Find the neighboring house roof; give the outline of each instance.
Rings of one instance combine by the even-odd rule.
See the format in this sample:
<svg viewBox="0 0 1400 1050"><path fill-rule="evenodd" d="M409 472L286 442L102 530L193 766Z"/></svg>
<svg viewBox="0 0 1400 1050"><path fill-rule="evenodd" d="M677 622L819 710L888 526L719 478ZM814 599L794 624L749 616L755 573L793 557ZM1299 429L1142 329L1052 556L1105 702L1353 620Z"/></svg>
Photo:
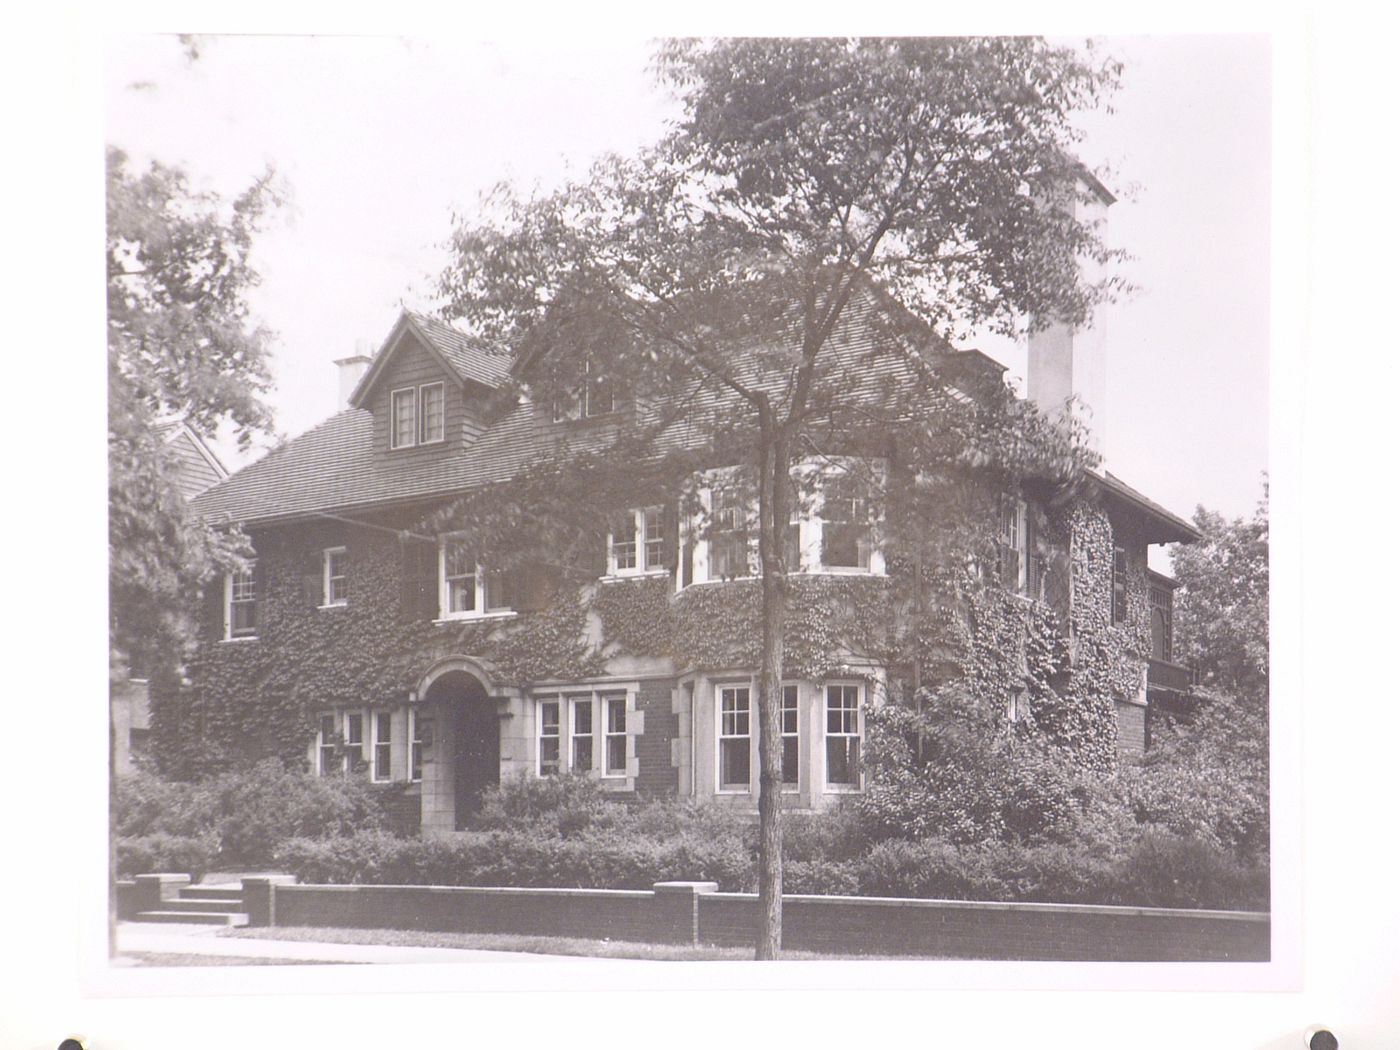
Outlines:
<svg viewBox="0 0 1400 1050"><path fill-rule="evenodd" d="M492 389L501 389L509 385L510 358L506 353L492 349L487 344L427 315L404 310L349 399L352 405L361 406L391 360L406 332L412 332L443 367L444 371L462 383L470 381Z"/></svg>
<svg viewBox="0 0 1400 1050"><path fill-rule="evenodd" d="M189 500L229 476L229 471L200 435L179 418L156 423L154 431L174 460L179 474L178 486L185 499Z"/></svg>

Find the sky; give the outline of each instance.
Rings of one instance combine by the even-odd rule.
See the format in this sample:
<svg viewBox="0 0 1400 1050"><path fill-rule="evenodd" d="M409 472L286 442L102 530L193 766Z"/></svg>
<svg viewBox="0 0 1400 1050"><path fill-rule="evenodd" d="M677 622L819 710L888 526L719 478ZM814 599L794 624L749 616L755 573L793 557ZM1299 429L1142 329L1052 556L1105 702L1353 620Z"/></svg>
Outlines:
<svg viewBox="0 0 1400 1050"><path fill-rule="evenodd" d="M202 39L195 62L172 36L110 37L105 55L106 138L140 162L152 158L184 167L196 185L232 197L271 164L289 193L289 204L257 242L253 261L264 279L250 299L254 311L275 333L273 406L280 436L299 434L339 408L335 359L381 344L402 305L429 310L455 215L471 215L482 193L501 180L547 188L584 173L592 160L607 151L628 152L658 137L675 108L649 76L650 45L644 39L472 41L446 38L223 36ZM1234 517L1253 510L1269 460L1270 52L1265 36L1099 37L1097 48L1124 61L1123 85L1111 114L1087 114L1082 158L1093 167L1108 166L1107 183L1120 200L1108 212L1107 240L1133 256L1122 272L1139 290L1103 313L1109 361L1104 455L1107 468L1183 517L1200 504ZM1025 376L1025 347L990 339L977 344L1007 365L1013 381ZM222 444L231 466L248 461Z"/></svg>

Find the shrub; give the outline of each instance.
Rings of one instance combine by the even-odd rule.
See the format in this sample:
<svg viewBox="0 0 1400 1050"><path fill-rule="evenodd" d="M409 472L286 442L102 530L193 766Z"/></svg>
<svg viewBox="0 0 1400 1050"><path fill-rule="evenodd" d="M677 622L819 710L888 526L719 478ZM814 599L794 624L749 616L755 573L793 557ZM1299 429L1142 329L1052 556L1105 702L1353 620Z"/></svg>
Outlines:
<svg viewBox="0 0 1400 1050"><path fill-rule="evenodd" d="M1118 902L1160 907L1197 907L1258 910L1267 910L1269 906L1269 872L1266 864L1242 862L1211 843L1150 829L1141 836L1117 871L1118 883L1115 889Z"/></svg>
<svg viewBox="0 0 1400 1050"><path fill-rule="evenodd" d="M131 878L138 874L161 873L184 873L189 875L192 881L198 881L210 867L215 853L215 843L211 837L156 833L136 836L118 836L115 843L117 874L118 878Z"/></svg>
<svg viewBox="0 0 1400 1050"><path fill-rule="evenodd" d="M547 826L567 835L595 825L610 822L619 806L608 801L597 780L580 776L534 777L522 774L483 793L481 810L471 820L472 829L503 830Z"/></svg>

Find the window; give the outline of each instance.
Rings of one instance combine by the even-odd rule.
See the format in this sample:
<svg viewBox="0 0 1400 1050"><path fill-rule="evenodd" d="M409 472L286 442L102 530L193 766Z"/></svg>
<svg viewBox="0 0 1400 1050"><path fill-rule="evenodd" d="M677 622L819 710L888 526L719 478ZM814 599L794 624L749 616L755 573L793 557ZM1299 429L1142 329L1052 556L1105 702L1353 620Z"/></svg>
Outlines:
<svg viewBox="0 0 1400 1050"><path fill-rule="evenodd" d="M1014 724L1022 720L1026 714L1027 706L1027 695L1024 689L1017 688L1008 693L1006 712L1008 722Z"/></svg>
<svg viewBox="0 0 1400 1050"><path fill-rule="evenodd" d="M416 408L416 391L412 387L391 391L391 420L390 449L396 449L414 446L417 431Z"/></svg>
<svg viewBox="0 0 1400 1050"><path fill-rule="evenodd" d="M541 776L555 775L561 772L561 743L560 702L556 700L542 700L539 705L539 749L538 768Z"/></svg>
<svg viewBox="0 0 1400 1050"><path fill-rule="evenodd" d="M323 551L323 572L322 603L323 607L346 605L348 601L347 550L343 547L327 549Z"/></svg>
<svg viewBox="0 0 1400 1050"><path fill-rule="evenodd" d="M782 784L796 788L799 782L799 732L798 689L797 685L784 685L782 689L781 722L782 750Z"/></svg>
<svg viewBox="0 0 1400 1050"><path fill-rule="evenodd" d="M750 789L750 690L748 686L722 686L720 691L719 764L719 785L721 790L746 791Z"/></svg>
<svg viewBox="0 0 1400 1050"><path fill-rule="evenodd" d="M225 638L230 639L255 637L257 629L256 618L256 597L254 569L251 563L247 571L236 571L227 575L225 581Z"/></svg>
<svg viewBox="0 0 1400 1050"><path fill-rule="evenodd" d="M343 772L344 763L343 757L339 756L338 737L335 726L336 722L333 714L323 714L319 719L317 746L317 771L320 776L327 776Z"/></svg>
<svg viewBox="0 0 1400 1050"><path fill-rule="evenodd" d="M602 698L605 722L605 763L603 773L604 777L624 777L627 771L626 695L619 696L609 695Z"/></svg>
<svg viewBox="0 0 1400 1050"><path fill-rule="evenodd" d="M1030 576L1028 507L1023 501L1007 498L1001 502L999 513L998 548L1000 562L999 573L1003 586L1019 594L1029 593Z"/></svg>
<svg viewBox="0 0 1400 1050"><path fill-rule="evenodd" d="M822 541L823 563L826 567L870 570L871 538L869 503L862 491L858 480L847 475L841 474L825 478L823 486L823 526Z"/></svg>
<svg viewBox="0 0 1400 1050"><path fill-rule="evenodd" d="M718 488L714 491L709 544L709 579L733 578L751 575L747 529L747 508L743 490L736 486Z"/></svg>
<svg viewBox="0 0 1400 1050"><path fill-rule="evenodd" d="M513 611L515 598L513 574L501 571L486 571L478 562L476 553L463 537L446 536L441 539L440 556L440 614L443 619L461 618Z"/></svg>
<svg viewBox="0 0 1400 1050"><path fill-rule="evenodd" d="M363 761L364 727L364 716L359 713L346 713L345 718L345 727L344 736L348 767L353 770L359 767Z"/></svg>
<svg viewBox="0 0 1400 1050"><path fill-rule="evenodd" d="M408 711L409 727L410 751L409 755L410 777L410 782L421 782L423 778L423 742L417 708L410 707Z"/></svg>
<svg viewBox="0 0 1400 1050"><path fill-rule="evenodd" d="M609 540L609 574L614 575L632 575L663 570L664 544L663 509L659 506L628 510L617 517Z"/></svg>
<svg viewBox="0 0 1400 1050"><path fill-rule="evenodd" d="M590 772L594 766L593 758L594 750L593 736L594 732L593 703L591 696L571 698L570 704L572 713L571 734L570 767L574 772L585 773Z"/></svg>
<svg viewBox="0 0 1400 1050"><path fill-rule="evenodd" d="M581 418L590 418L615 412L616 401L612 382L601 374L592 361L585 361L581 382L572 394L556 395L552 405L552 417L555 423Z"/></svg>
<svg viewBox="0 0 1400 1050"><path fill-rule="evenodd" d="M377 782L385 782L391 780L392 718L390 712L373 712L372 717L373 740L372 745L372 779Z"/></svg>
<svg viewBox="0 0 1400 1050"><path fill-rule="evenodd" d="M445 437L445 389L443 383L426 384L419 388L419 444L430 444L443 441Z"/></svg>
<svg viewBox="0 0 1400 1050"><path fill-rule="evenodd" d="M1173 596L1170 588L1153 584L1149 589L1149 598L1151 609L1151 624L1152 655L1155 659L1168 662L1172 661L1172 612Z"/></svg>
<svg viewBox="0 0 1400 1050"><path fill-rule="evenodd" d="M1126 550L1120 546L1115 546L1113 556L1112 597L1112 623L1116 625L1127 620L1127 559Z"/></svg>
<svg viewBox="0 0 1400 1050"><path fill-rule="evenodd" d="M853 684L829 684L825 687L826 695L826 782L829 787L859 787L859 753L860 749L859 718L860 686Z"/></svg>

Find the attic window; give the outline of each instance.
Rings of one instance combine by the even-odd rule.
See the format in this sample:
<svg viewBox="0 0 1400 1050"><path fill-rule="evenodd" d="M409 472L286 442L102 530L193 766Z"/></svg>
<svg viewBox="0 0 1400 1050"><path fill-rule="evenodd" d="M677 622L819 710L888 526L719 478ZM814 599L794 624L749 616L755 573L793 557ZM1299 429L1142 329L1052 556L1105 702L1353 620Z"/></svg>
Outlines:
<svg viewBox="0 0 1400 1050"><path fill-rule="evenodd" d="M560 395L553 400L552 417L555 423L582 418L591 418L609 414L615 411L616 403L612 381L600 374L596 366L586 360L580 385L572 395Z"/></svg>
<svg viewBox="0 0 1400 1050"><path fill-rule="evenodd" d="M390 449L399 449L443 442L445 438L445 385L438 382L420 386L397 389L391 392Z"/></svg>

